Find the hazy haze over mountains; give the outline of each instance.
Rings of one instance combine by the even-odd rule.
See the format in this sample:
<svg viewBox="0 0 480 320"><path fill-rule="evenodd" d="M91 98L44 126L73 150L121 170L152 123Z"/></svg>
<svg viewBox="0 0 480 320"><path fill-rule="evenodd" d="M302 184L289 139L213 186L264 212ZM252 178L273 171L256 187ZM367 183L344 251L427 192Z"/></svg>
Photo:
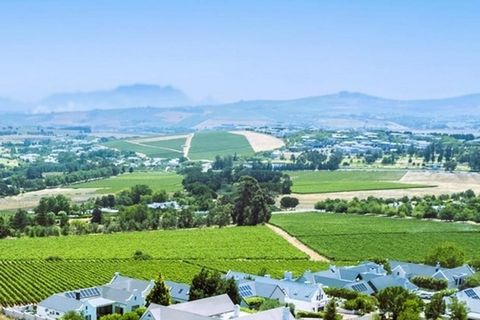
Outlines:
<svg viewBox="0 0 480 320"><path fill-rule="evenodd" d="M189 129L205 129L226 126L247 125L251 126L280 124L287 125L305 125L330 128L356 128L363 127L402 130L414 128L439 129L472 128L478 130L480 126L480 94L475 94L444 99L416 100L398 100L382 98L354 92L346 92L288 100L253 100L222 104L195 104L181 91L171 86L163 87L153 85L137 84L126 86L120 86L113 90L76 93L55 94L34 105L23 105L7 100L0 100L3 112L9 113L34 107L27 114L3 116L0 123L4 125L35 125L39 124L52 126L83 125L98 129L129 130L160 130L164 128Z"/></svg>

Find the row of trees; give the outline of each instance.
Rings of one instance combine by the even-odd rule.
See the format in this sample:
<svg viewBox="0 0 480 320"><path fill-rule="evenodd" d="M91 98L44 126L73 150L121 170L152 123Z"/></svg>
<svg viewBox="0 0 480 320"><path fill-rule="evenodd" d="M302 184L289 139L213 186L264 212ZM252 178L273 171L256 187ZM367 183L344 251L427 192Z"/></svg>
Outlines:
<svg viewBox="0 0 480 320"><path fill-rule="evenodd" d="M379 198L371 196L366 199L361 199L355 198L351 200L331 199L320 201L315 204L315 209L324 210L328 212L356 214L373 214L404 217L428 218L445 220L450 221L469 221L480 222L480 197L477 197L471 189L464 192L450 195L415 197L404 197L400 199L389 199Z"/></svg>

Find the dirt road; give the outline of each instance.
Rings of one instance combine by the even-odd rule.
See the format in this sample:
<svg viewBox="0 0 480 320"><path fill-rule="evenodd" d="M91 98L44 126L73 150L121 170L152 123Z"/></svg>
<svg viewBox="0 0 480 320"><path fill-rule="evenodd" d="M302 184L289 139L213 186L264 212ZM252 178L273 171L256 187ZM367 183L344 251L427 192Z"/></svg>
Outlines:
<svg viewBox="0 0 480 320"><path fill-rule="evenodd" d="M286 232L280 228L270 224L266 224L271 230L279 235L299 250L303 252L309 256L310 260L314 261L327 262L329 261L326 257L322 256L304 244L294 237L290 235Z"/></svg>

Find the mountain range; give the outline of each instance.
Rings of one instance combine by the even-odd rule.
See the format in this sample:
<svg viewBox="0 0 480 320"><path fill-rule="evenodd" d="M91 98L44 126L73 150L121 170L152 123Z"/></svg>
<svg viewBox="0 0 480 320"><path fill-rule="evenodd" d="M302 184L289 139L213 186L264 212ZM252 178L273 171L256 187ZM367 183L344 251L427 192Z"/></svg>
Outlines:
<svg viewBox="0 0 480 320"><path fill-rule="evenodd" d="M15 125L19 124L56 126L79 125L90 126L95 130L158 131L167 128L178 130L203 129L243 125L253 126L282 124L334 128L385 128L401 130L416 129L467 129L477 130L480 126L480 94L475 94L443 99L417 100L398 100L382 98L354 92L341 92L334 94L287 100L253 100L224 104L194 105L190 99L178 89L151 85L134 85L119 87L113 90L78 93L56 94L41 101L38 105L35 113L2 115L0 124ZM8 100L0 100L0 108L6 104L16 103ZM16 109L8 108L2 110L27 110L19 105Z"/></svg>

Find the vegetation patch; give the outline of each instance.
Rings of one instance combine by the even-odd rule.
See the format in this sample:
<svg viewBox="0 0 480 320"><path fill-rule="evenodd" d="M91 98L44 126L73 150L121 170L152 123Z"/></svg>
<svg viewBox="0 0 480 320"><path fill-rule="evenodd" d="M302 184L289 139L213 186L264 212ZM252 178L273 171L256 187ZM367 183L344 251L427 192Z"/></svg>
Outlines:
<svg viewBox="0 0 480 320"><path fill-rule="evenodd" d="M71 186L75 188L97 188L99 193L116 193L140 184L149 186L154 191L164 190L170 192L180 191L183 189L182 184L182 176L175 173L170 173L155 171L148 171L144 172L139 172L127 173L117 176L105 179L96 180L73 185Z"/></svg>
<svg viewBox="0 0 480 320"><path fill-rule="evenodd" d="M193 138L191 147L188 156L191 160L213 160L217 155L221 156L234 155L242 155L246 156L254 154L254 151L245 136L234 134L227 132L204 132L202 133L196 133Z"/></svg>
<svg viewBox="0 0 480 320"><path fill-rule="evenodd" d="M399 182L405 173L405 171L388 171L383 171L290 171L285 173L289 174L293 182L292 192L302 194L353 191L378 190L416 188L423 187L428 187L427 185L413 184L408 184Z"/></svg>
<svg viewBox="0 0 480 320"><path fill-rule="evenodd" d="M296 213L294 214L281 214L273 215L270 222L282 228L316 251L330 259L348 261L357 261L379 257L409 261L422 262L427 254L440 243L447 241L454 244L463 250L467 260L477 258L480 244L480 227L472 224L448 223L411 219L402 219L383 217L333 214L325 213Z"/></svg>
<svg viewBox="0 0 480 320"><path fill-rule="evenodd" d="M185 142L185 138L180 138L178 139L163 140L144 142L137 142L134 140L116 140L105 142L104 145L121 151L128 152L134 152L144 154L149 157L156 158L178 158L183 156L183 146Z"/></svg>

